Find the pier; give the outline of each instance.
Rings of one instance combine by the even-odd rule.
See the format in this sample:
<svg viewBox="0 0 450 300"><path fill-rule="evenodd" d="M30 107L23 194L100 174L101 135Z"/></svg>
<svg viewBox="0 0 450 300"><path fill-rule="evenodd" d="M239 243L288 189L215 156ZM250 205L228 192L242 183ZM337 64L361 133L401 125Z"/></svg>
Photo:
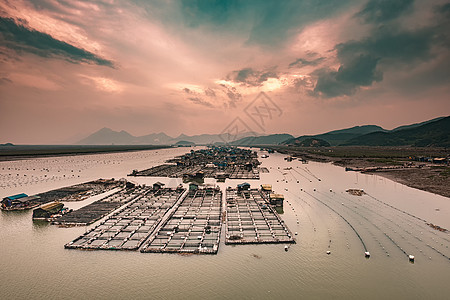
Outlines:
<svg viewBox="0 0 450 300"><path fill-rule="evenodd" d="M142 188L126 187L116 192L81 208L65 215L52 222L52 224L64 227L79 226L86 226L91 224L141 195L143 193Z"/></svg>
<svg viewBox="0 0 450 300"><path fill-rule="evenodd" d="M211 178L222 179L226 178L235 179L260 179L258 167L260 163L257 159L257 153L248 150L230 147L212 147L202 150L194 151L167 161L167 163L143 170L139 171L135 170L129 176L142 176L163 177L184 178L188 179L193 178Z"/></svg>
<svg viewBox="0 0 450 300"><path fill-rule="evenodd" d="M272 206L270 205L266 195L258 189L240 190L229 187L226 191L226 237L225 244L256 244L279 243L295 243L293 236L287 226Z"/></svg>
<svg viewBox="0 0 450 300"><path fill-rule="evenodd" d="M179 199L185 190L184 188L171 189L167 188L155 190L148 188L142 188L142 189L134 191L133 195L138 195L135 199L89 231L65 245L65 248L80 249L103 250L136 250L140 247L159 224L165 215L174 205Z"/></svg>
<svg viewBox="0 0 450 300"><path fill-rule="evenodd" d="M0 208L4 210L25 210L34 208L40 205L56 201L81 201L95 195L103 193L123 185L122 182L111 179L107 180L105 179L99 179L97 180L83 183L56 189L28 197L26 194L21 194L3 198Z"/></svg>
<svg viewBox="0 0 450 300"><path fill-rule="evenodd" d="M173 253L212 254L217 254L219 245L222 222L222 194L219 188L206 188L195 190L190 190L186 196L162 225L142 248L140 252Z"/></svg>

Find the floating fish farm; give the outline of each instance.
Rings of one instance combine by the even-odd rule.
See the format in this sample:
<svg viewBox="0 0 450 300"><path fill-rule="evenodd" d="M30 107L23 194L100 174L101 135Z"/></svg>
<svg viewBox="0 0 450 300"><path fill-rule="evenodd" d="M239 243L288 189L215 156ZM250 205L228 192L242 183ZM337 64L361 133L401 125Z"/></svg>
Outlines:
<svg viewBox="0 0 450 300"><path fill-rule="evenodd" d="M256 244L279 243L295 243L293 236L289 229L273 207L269 203L267 195L260 190L256 189L241 190L232 188L226 189L226 237L225 244Z"/></svg>
<svg viewBox="0 0 450 300"><path fill-rule="evenodd" d="M260 163L257 159L257 153L250 150L241 149L232 147L208 147L210 148L191 152L176 158L169 160L167 164L164 164L140 171L135 170L129 175L132 176L175 177L188 179L197 178L211 178L222 179L226 178L235 179L260 179L258 167Z"/></svg>
<svg viewBox="0 0 450 300"><path fill-rule="evenodd" d="M127 203L141 196L146 191L141 188L128 187L123 189L85 206L79 209L65 215L52 222L52 224L68 227L73 226L84 226L89 225L105 216Z"/></svg>
<svg viewBox="0 0 450 300"><path fill-rule="evenodd" d="M216 254L219 246L222 222L222 192L217 188L205 188L203 189L191 190L157 231L143 248L140 252L188 253L203 254Z"/></svg>
<svg viewBox="0 0 450 300"><path fill-rule="evenodd" d="M135 190L131 197L137 196L132 201L86 233L65 245L65 248L105 250L137 250L145 241L160 223L163 218L179 199L185 189L180 188L176 189L161 189L155 190L147 187Z"/></svg>

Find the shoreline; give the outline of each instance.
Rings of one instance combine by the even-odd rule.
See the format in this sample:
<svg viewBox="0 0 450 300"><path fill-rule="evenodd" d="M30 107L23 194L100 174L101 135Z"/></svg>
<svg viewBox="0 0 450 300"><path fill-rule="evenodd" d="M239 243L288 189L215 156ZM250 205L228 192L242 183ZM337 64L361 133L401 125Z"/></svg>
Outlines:
<svg viewBox="0 0 450 300"><path fill-rule="evenodd" d="M0 147L0 161L15 161L33 158L54 157L59 157L77 155L102 154L140 151L174 148L169 145L91 145L34 145L17 145L15 146L7 146Z"/></svg>
<svg viewBox="0 0 450 300"><path fill-rule="evenodd" d="M342 155L342 153L327 155L336 148L332 147L325 149L322 153L316 149L290 149L286 147L277 146L272 148L281 153L303 158L318 162L330 162L336 166L360 169L369 168L384 168L379 170L355 171L364 174L378 175L409 187L418 189L449 198L450 198L450 187L449 183L450 175L450 167L445 164L424 163L410 160L409 157L427 150L433 153L444 154L449 151L440 149L412 149L396 148L377 149L381 152L375 156L374 153L375 148L356 148L361 153L346 155ZM384 156L383 151L389 152ZM338 148L339 151L346 149ZM404 153L415 153L410 155ZM394 152L398 152L397 157ZM366 154L370 152L371 156Z"/></svg>

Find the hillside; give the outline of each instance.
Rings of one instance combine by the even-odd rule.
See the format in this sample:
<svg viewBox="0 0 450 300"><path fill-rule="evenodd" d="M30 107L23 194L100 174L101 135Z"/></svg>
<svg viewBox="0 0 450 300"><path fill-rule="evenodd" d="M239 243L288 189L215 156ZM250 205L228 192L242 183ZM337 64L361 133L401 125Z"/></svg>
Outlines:
<svg viewBox="0 0 450 300"><path fill-rule="evenodd" d="M349 128L331 131L326 133L315 135L306 135L291 139L283 142L282 144L291 145L298 145L302 141L313 138L313 139L317 139L324 140L330 144L331 146L335 146L339 145L359 136L370 133L379 131L384 133L386 130L379 126L373 125L364 125L362 126L356 126Z"/></svg>
<svg viewBox="0 0 450 300"><path fill-rule="evenodd" d="M174 144L176 146L194 146L195 144L195 143L187 141L179 141Z"/></svg>
<svg viewBox="0 0 450 300"><path fill-rule="evenodd" d="M309 138L302 140L298 140L294 141L297 143L293 144L291 144L300 147L329 147L330 145L331 144L326 141L321 139L315 138Z"/></svg>
<svg viewBox="0 0 450 300"><path fill-rule="evenodd" d="M98 131L79 141L77 144L82 145L109 145L113 144L124 145L130 145L135 144L135 137L125 131L119 131L121 132L114 131L108 128L103 128Z"/></svg>
<svg viewBox="0 0 450 300"><path fill-rule="evenodd" d="M103 128L98 131L79 141L75 144L82 145L156 145L171 145L181 141L187 142L200 145L211 144L223 142L223 137L219 134L205 134L189 136L182 134L175 138L169 136L162 132L160 133L154 133L142 136L134 136L125 131L117 131L107 128ZM254 133L245 132L238 135L235 139L241 139L250 136L257 135Z"/></svg>
<svg viewBox="0 0 450 300"><path fill-rule="evenodd" d="M272 134L272 135L252 137L246 137L230 143L233 145L275 145L280 144L280 143L293 138L293 136L289 134Z"/></svg>
<svg viewBox="0 0 450 300"><path fill-rule="evenodd" d="M407 129L399 130L388 132L374 132L354 138L343 144L343 145L362 146L405 146L428 147L450 147L450 117L446 117L436 121L430 122L420 126Z"/></svg>
<svg viewBox="0 0 450 300"><path fill-rule="evenodd" d="M433 122L438 121L446 117L439 117L437 118L436 118L422 122L413 124L400 126L391 130L392 131L396 131L406 129L410 129Z"/></svg>

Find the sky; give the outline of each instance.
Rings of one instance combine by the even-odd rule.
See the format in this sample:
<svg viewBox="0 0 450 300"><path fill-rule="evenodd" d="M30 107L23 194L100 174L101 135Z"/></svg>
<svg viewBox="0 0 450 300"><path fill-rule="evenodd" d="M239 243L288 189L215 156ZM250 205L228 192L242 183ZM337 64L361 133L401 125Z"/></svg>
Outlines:
<svg viewBox="0 0 450 300"><path fill-rule="evenodd" d="M175 137L181 134L217 134L233 128L258 132L262 134L289 133L295 136L319 133L358 125L373 124L389 129L450 114L450 2L437 0L339 0L258 1L254 0L227 1L199 0L176 1L112 0L87 1L73 0L0 0L0 143L35 144L59 144L72 143L104 127L119 131L124 130L136 136L162 132Z"/></svg>

